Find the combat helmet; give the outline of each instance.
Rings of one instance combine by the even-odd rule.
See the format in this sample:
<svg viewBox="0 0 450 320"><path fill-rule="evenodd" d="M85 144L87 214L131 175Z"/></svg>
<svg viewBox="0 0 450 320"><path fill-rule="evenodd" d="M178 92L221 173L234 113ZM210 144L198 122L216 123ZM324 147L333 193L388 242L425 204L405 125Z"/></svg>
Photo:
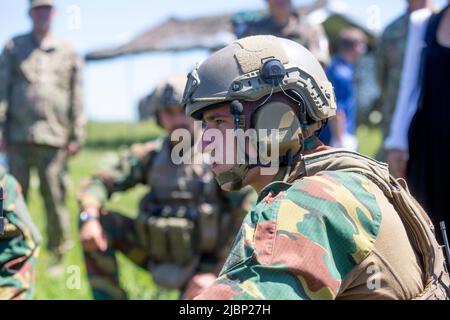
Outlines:
<svg viewBox="0 0 450 320"><path fill-rule="evenodd" d="M274 129L281 131L278 142L281 156L288 152L300 156L304 140L321 127L321 123L336 115L336 102L333 88L318 60L305 47L291 40L270 36L253 36L238 40L213 54L199 65L189 74L182 102L188 115L200 120L204 111L226 102L230 102L230 111L235 117L235 128ZM250 165L236 165L232 171L216 177L220 184L231 182L238 189ZM271 100L272 95L282 93L298 105L297 111L289 104ZM243 112L246 102L263 101L251 111L250 117Z"/></svg>

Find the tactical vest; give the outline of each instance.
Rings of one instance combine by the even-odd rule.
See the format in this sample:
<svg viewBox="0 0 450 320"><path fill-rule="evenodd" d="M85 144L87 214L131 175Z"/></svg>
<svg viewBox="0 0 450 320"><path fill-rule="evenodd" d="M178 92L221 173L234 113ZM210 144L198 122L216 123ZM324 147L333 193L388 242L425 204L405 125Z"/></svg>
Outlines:
<svg viewBox="0 0 450 320"><path fill-rule="evenodd" d="M395 208L412 242L412 246L421 256L424 273L424 290L416 299L425 300L448 300L450 296L450 282L443 252L435 237L433 224L425 211L410 194L404 181L393 178L389 173L387 164L382 163L356 153L347 151L334 150L315 153L304 157L291 174L288 183L292 182L306 176L313 176L322 171L337 171L358 173L365 176L379 187Z"/></svg>
<svg viewBox="0 0 450 320"><path fill-rule="evenodd" d="M213 175L205 166L193 164L189 165L175 165L171 159L171 150L167 139L160 151L155 153L151 162L147 175L147 183L150 187L150 192L141 200L139 218L146 225L147 233L146 240L151 262L150 268L155 282L164 287L171 288L181 288L197 269L202 266L202 260L205 255L215 258L229 233L231 221L231 211L222 197Z"/></svg>

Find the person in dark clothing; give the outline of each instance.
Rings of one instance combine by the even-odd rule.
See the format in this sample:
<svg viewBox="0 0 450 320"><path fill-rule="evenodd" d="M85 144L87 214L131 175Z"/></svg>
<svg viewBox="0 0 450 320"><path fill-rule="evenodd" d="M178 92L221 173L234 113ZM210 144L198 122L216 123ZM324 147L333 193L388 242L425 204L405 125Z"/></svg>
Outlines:
<svg viewBox="0 0 450 320"><path fill-rule="evenodd" d="M438 14L430 18L426 38L427 46L423 53L421 81L422 95L416 112L412 120L409 131L409 158L406 171L406 177L412 193L430 215L437 228L441 220L450 228L450 203L448 199L448 188L447 184L450 179L450 125L450 105L446 94L450 88L450 7L448 6Z"/></svg>
<svg viewBox="0 0 450 320"><path fill-rule="evenodd" d="M411 18L411 26L415 31L408 34L408 45L399 98L389 136L384 143L389 151L387 159L393 176L406 178L411 192L429 214L435 226L437 236L442 241L439 222L444 221L448 229L450 225L450 204L447 199L447 188L446 184L450 179L450 169L447 165L450 161L450 128L447 124L450 120L450 113L446 93L450 87L450 21L450 9L449 5L439 13L434 15L425 11L414 13Z"/></svg>

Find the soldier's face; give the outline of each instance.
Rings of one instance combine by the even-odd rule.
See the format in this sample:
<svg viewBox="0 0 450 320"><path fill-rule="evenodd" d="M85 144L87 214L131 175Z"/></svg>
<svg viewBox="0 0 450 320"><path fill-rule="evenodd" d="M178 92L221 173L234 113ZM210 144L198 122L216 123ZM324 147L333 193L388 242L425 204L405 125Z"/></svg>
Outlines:
<svg viewBox="0 0 450 320"><path fill-rule="evenodd" d="M170 135L174 130L183 128L190 130L192 133L193 129L192 121L186 116L184 110L179 106L173 106L159 111L159 117L161 125Z"/></svg>
<svg viewBox="0 0 450 320"><path fill-rule="evenodd" d="M50 6L40 6L30 10L30 16L32 20L33 26L34 29L38 31L45 31L50 29L52 20L53 20L54 14L54 8Z"/></svg>
<svg viewBox="0 0 450 320"><path fill-rule="evenodd" d="M227 149L229 150L228 146L234 146L234 141L227 141L227 130L234 130L234 119L229 110L229 104L225 104L204 112L203 117L204 128L201 143L202 152L209 149L208 146L213 143L222 145L220 148L213 148L210 153L214 159L227 159ZM234 167L234 163L228 164L224 161L221 162L215 161L212 164L212 169L215 175L228 171ZM218 130L220 133L220 141L210 141L206 138L209 130ZM216 154L216 152L221 152L221 155Z"/></svg>
<svg viewBox="0 0 450 320"><path fill-rule="evenodd" d="M430 0L408 0L408 4L411 10L413 11L425 8L426 7L430 4Z"/></svg>
<svg viewBox="0 0 450 320"><path fill-rule="evenodd" d="M255 159L257 150L252 145L249 139L245 138L245 142L238 142L239 138L236 134L234 117L230 112L230 106L228 102L213 109L208 110L203 113L203 120L204 126L203 133L200 145L202 153L206 152L210 154L212 158L212 171L217 175L227 172L234 168L237 164L241 164L238 160L239 154L238 149L245 152L250 158ZM261 176L261 172L259 168L251 168L245 176L242 182L243 186L251 185L255 190L259 190L264 186L270 182L273 176L269 175ZM231 183L227 183L220 186L225 191L234 191ZM252 108L252 102L246 102L245 108ZM209 130L217 132L208 135ZM245 145L245 150L241 149L242 143ZM211 148L210 144L214 144L214 147ZM217 148L217 143L222 146ZM217 154L218 151L222 154Z"/></svg>

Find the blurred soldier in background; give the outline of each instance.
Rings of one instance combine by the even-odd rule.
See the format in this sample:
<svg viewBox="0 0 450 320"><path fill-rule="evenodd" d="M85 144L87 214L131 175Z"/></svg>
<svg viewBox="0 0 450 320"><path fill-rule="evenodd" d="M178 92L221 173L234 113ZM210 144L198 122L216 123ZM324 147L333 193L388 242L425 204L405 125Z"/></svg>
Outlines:
<svg viewBox="0 0 450 320"><path fill-rule="evenodd" d="M53 254L52 266L59 266L63 253L72 247L72 242L68 239L69 221L68 212L65 205L67 158L77 153L82 142L84 122L82 100L82 62L72 47L65 41L55 36L51 31L51 24L55 13L53 0L31 0L29 13L33 24L32 32L12 39L7 44L0 61L0 119L3 125L3 143L8 156L10 170L22 186L26 198L29 187L30 169L36 166L40 181L40 190L44 200L47 216L48 248Z"/></svg>
<svg viewBox="0 0 450 320"><path fill-rule="evenodd" d="M236 36L241 38L253 35L272 35L289 39L297 42L309 49L322 64L326 65L329 61L329 47L328 40L323 29L320 25L313 25L307 22L305 17L301 17L294 9L291 0L265 0L268 6L269 11L269 15L261 17L260 19L252 19L246 23L244 22L235 28Z"/></svg>
<svg viewBox="0 0 450 320"><path fill-rule="evenodd" d="M432 0L407 0L408 4L407 11L387 26L379 40L377 47L376 68L376 72L381 94L380 99L382 118L381 126L383 141L389 134L389 130L397 101L398 94L400 87L401 74L403 65L404 55L409 27L409 22L410 14L415 11L426 7L430 8L432 5ZM377 158L382 161L386 161L386 156L384 148L380 148Z"/></svg>
<svg viewBox="0 0 450 320"><path fill-rule="evenodd" d="M212 283L220 270L223 260L228 253L229 243L234 236L249 204L247 192L236 194L224 194L219 188L209 167L196 164L186 164L176 165L172 162L171 153L175 143L170 140L171 133L177 129L184 128L193 132L193 122L186 117L180 104L186 80L186 75L174 75L162 81L157 87L151 97L151 104L156 121L169 133L165 141L136 145L129 149L116 167L111 170L97 174L86 183L79 194L79 200L82 208L80 237L83 245L89 280L92 286L94 299L126 299L126 293L120 287L116 251L120 251L136 264L150 271L156 284L169 289L180 289L184 298L192 298ZM150 191L140 202L138 218L133 219L118 213L108 211L103 207L106 201L113 193L129 189L139 184L149 185Z"/></svg>
<svg viewBox="0 0 450 320"><path fill-rule="evenodd" d="M327 69L327 75L335 90L337 109L336 117L330 119L330 125L325 128L321 135L321 140L326 144L338 148L344 148L352 151L356 151L358 147L356 135L357 117L356 119L357 108L356 89L354 73L355 63L366 53L367 41L365 34L360 30L356 28L345 28L340 33L337 42L337 52Z"/></svg>
<svg viewBox="0 0 450 320"><path fill-rule="evenodd" d="M38 245L40 241L40 237L38 232L33 223L23 198L22 191L17 181L0 166L0 187L3 188L3 212L5 216L4 227L4 232L0 231L0 300L19 299L32 299L34 291L35 264L38 253Z"/></svg>

